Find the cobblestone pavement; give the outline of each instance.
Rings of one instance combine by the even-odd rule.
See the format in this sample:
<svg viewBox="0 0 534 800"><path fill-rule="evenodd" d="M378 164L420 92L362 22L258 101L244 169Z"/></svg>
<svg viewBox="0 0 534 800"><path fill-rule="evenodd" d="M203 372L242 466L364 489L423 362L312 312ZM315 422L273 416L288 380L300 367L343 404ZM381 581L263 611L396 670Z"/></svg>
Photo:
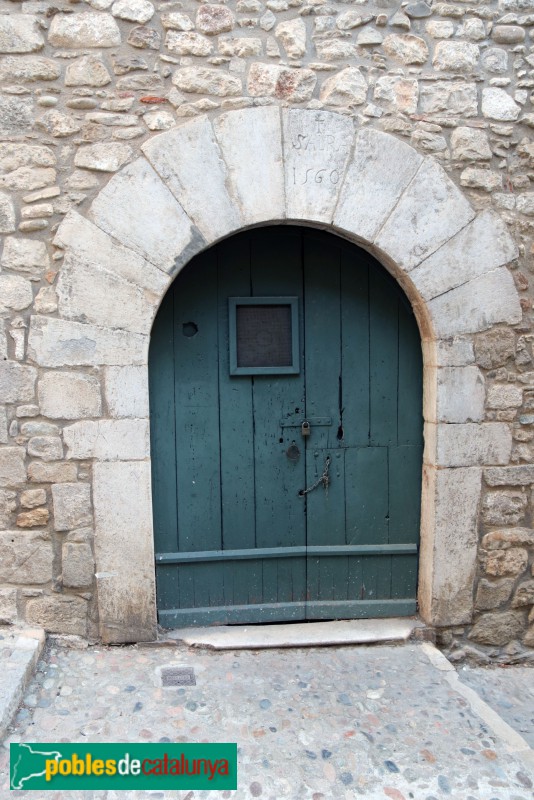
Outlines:
<svg viewBox="0 0 534 800"><path fill-rule="evenodd" d="M534 775L492 732L430 662L420 644L399 647L389 646L218 652L181 647L150 649L140 647L68 649L50 646L28 690L0 756L0 798L36 797L36 792L8 791L8 745L10 741L46 742L115 741L238 741L238 792L150 792L144 791L46 792L46 800L112 800L230 798L341 800L363 797L372 800L532 800ZM157 669L169 664L194 667L196 686L177 688L160 688ZM523 696L532 709L533 694Z"/></svg>
<svg viewBox="0 0 534 800"><path fill-rule="evenodd" d="M459 673L462 682L474 689L490 706L534 748L534 668L516 666L495 668L489 667L479 667L474 669L467 667L460 668Z"/></svg>

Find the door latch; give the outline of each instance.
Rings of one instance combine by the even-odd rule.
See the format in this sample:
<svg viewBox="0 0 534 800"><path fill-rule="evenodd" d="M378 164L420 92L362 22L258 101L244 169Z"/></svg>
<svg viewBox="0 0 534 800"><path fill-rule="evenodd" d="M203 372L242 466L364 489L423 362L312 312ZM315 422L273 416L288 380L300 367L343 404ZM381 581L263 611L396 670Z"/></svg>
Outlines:
<svg viewBox="0 0 534 800"><path fill-rule="evenodd" d="M303 437L307 437L310 436L311 431L310 422L306 420L302 422L301 429L301 433Z"/></svg>

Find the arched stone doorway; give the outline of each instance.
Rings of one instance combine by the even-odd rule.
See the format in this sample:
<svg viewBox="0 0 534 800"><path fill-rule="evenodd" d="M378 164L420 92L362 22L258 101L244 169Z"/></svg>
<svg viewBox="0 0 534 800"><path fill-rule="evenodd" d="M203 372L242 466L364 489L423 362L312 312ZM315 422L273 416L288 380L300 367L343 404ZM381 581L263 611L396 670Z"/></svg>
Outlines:
<svg viewBox="0 0 534 800"><path fill-rule="evenodd" d="M269 622L414 615L416 611L423 436L421 342L413 312L400 287L372 256L358 247L324 231L288 225L256 228L233 236L196 256L176 278L159 309L152 331L149 359L152 476L158 615L162 626Z"/></svg>
<svg viewBox="0 0 534 800"><path fill-rule="evenodd" d="M334 113L269 107L228 112L211 121L203 116L154 138L143 147L145 155L121 170L96 197L87 219L70 211L59 229L54 243L67 251L58 285L59 317L33 317L28 350L37 365L53 368L59 364L98 366L115 386L114 406L102 421L81 421L65 429L65 436L93 465L93 493L96 522L95 540L100 628L103 641L116 642L153 638L156 629L148 424L146 396L148 344L153 317L173 277L197 253L234 232L256 225L290 222L327 227L371 252L397 280L412 303L423 339L425 444L422 505L419 599L420 612L431 625L452 625L471 621L482 466L508 463L512 445L510 428L504 423L483 421L480 377L472 356L473 334L500 322L515 324L521 317L519 299L506 264L516 256L516 248L500 218L490 211L476 213L439 165L396 138L373 130L355 130L352 119ZM457 510L454 520L449 513L453 497Z"/></svg>

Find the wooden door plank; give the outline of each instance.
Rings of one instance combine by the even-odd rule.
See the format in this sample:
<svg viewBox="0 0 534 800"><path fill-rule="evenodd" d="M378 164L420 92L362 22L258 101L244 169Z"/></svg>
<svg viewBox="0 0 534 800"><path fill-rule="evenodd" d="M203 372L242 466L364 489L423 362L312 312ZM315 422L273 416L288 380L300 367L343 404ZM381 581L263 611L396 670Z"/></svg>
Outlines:
<svg viewBox="0 0 534 800"><path fill-rule="evenodd" d="M156 552L171 552L178 549L176 474L175 410L174 381L174 293L171 287L164 299L156 317L152 331L149 358L150 367L149 376L150 418L152 466L152 488L155 548Z"/></svg>
<svg viewBox="0 0 534 800"><path fill-rule="evenodd" d="M217 549L221 547L221 515L218 370L217 275L215 251L210 249L195 260L192 278L180 282L180 290L175 293L174 331L176 424L177 435L176 442L179 549L183 551Z"/></svg>
<svg viewBox="0 0 534 800"><path fill-rule="evenodd" d="M371 269L369 275L370 321L370 442L371 446L382 446L397 443L398 379L398 299L389 282L377 269Z"/></svg>
<svg viewBox="0 0 534 800"><path fill-rule="evenodd" d="M281 428L280 421L287 418L300 419L304 408L304 378L302 370L299 375L266 376L253 376L253 404L255 439L256 547L278 547L305 544L305 524L298 492L304 482L304 449L299 430L294 428ZM253 296L301 296L302 288L301 235L289 230L258 231L253 239L251 269ZM300 457L296 460L288 459L287 452L293 441L300 451ZM298 318L302 319L302 305Z"/></svg>
<svg viewBox="0 0 534 800"><path fill-rule="evenodd" d="M251 287L250 266L250 240L248 236L236 236L223 242L217 247L218 269L219 346L219 386L222 514L222 534L223 550L255 547L255 508L253 412L252 381L249 376L230 376L229 368L228 315L228 298L232 296L249 296Z"/></svg>
<svg viewBox="0 0 534 800"><path fill-rule="evenodd" d="M342 396L341 404L343 411L343 443L345 447L368 446L370 436L370 385L369 362L369 275L368 256L355 248L349 253L343 249L341 256L341 312Z"/></svg>
<svg viewBox="0 0 534 800"><path fill-rule="evenodd" d="M389 496L390 500L389 509L389 543L415 543L419 541L422 462L422 446L414 446L389 447Z"/></svg>
<svg viewBox="0 0 534 800"><path fill-rule="evenodd" d="M332 418L332 426L313 426L306 447L314 449L327 448L339 448L341 444L337 437L342 420L341 409L341 351L340 252L332 239L305 232L303 238L304 280L304 306L306 377L306 416Z"/></svg>
<svg viewBox="0 0 534 800"><path fill-rule="evenodd" d="M389 509L388 486L388 453L386 447L369 447L365 448L348 448L345 453L345 481L347 544L376 544L388 542Z"/></svg>

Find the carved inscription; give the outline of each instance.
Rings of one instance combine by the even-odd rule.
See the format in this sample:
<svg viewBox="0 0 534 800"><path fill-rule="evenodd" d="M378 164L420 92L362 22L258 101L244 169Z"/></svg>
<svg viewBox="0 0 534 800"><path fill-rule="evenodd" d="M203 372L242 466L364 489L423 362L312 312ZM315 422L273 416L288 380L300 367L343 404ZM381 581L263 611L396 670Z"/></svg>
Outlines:
<svg viewBox="0 0 534 800"><path fill-rule="evenodd" d="M293 132L291 142L293 151L297 151L299 155L313 154L312 161L318 161L317 156L324 154L325 162L336 155L341 148L341 143L334 134L325 130L328 120L324 114L319 113L314 116L312 132L302 133ZM303 185L310 182L321 184L336 186L341 178L339 170L326 166L317 169L318 165L314 167L292 167L292 185Z"/></svg>

